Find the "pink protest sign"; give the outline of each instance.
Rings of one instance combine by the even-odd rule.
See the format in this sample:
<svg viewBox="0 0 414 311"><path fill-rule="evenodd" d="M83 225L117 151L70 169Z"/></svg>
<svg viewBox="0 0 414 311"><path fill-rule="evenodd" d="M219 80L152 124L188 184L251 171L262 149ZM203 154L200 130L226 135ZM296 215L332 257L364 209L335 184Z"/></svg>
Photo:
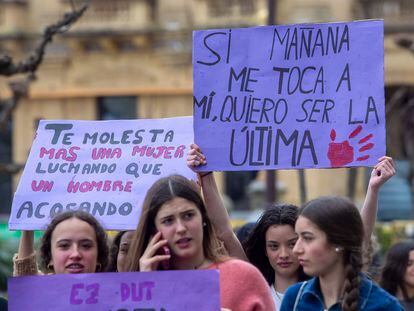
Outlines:
<svg viewBox="0 0 414 311"><path fill-rule="evenodd" d="M80 274L64 274L44 276L17 277L8 279L9 301L9 309L17 311L22 310L40 310L44 311L69 310L87 311L91 310L134 311L181 311L186 310L209 311L220 311L220 297L219 270L196 270L194 271L179 271L112 273Z"/></svg>
<svg viewBox="0 0 414 311"><path fill-rule="evenodd" d="M193 32L194 119L195 141L207 157L207 164L201 170L239 170L346 167L374 165L385 152L384 56L383 39L383 21L372 20L344 23L307 24L231 29L202 30Z"/></svg>
<svg viewBox="0 0 414 311"><path fill-rule="evenodd" d="M135 229L138 222L142 203L147 190L155 181L161 177L173 174L180 174L193 179L195 174L186 166L185 159L188 147L193 140L192 117L179 117L181 118L104 121L76 121L60 120L40 122L25 168L14 197L8 229L21 229L25 230L44 229L54 215L68 209L78 209L86 211L94 216L108 229Z"/></svg>

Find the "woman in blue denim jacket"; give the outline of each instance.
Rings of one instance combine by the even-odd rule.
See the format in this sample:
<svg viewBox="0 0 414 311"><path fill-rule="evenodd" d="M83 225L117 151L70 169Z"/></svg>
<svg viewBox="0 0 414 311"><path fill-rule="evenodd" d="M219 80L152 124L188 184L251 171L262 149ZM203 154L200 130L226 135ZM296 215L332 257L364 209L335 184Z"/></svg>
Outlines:
<svg viewBox="0 0 414 311"><path fill-rule="evenodd" d="M333 197L324 197L310 201L300 210L298 219L295 226L295 230L299 237L292 251L297 255L305 273L314 277L308 281L291 286L286 292L280 309L281 311L320 310L368 311L373 310L403 310L397 300L361 273L362 261L362 245L364 234L363 224L358 210L352 202L345 198Z"/></svg>

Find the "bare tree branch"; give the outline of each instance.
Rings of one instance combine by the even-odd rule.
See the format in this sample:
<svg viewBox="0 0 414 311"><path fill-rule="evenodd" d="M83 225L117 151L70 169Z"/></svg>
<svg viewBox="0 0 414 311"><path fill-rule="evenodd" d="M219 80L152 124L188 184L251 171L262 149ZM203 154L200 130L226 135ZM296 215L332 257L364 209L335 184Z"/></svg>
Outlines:
<svg viewBox="0 0 414 311"><path fill-rule="evenodd" d="M81 17L88 7L87 3L80 8L81 9L76 10L72 1L71 0L72 11L64 14L63 18L56 23L47 27L44 31L41 41L40 41L32 54L24 60L16 63L13 60L9 55L0 55L0 75L9 77L18 74L26 74L26 76L23 80L10 82L9 86L12 94L11 98L0 101L0 131L6 130L8 121L10 118L13 111L22 99L28 96L30 83L36 79L36 72L44 57L47 44L51 42L54 36L65 32ZM12 163L0 163L0 174L17 174L23 167L23 165Z"/></svg>
<svg viewBox="0 0 414 311"><path fill-rule="evenodd" d="M0 108L0 131L4 131L6 129L8 120L9 120L13 111L17 106L21 99L27 97L30 83L35 79L35 75L31 73L26 76L26 78L20 81L13 81L8 84L12 92L12 97L1 102L3 104Z"/></svg>
<svg viewBox="0 0 414 311"><path fill-rule="evenodd" d="M0 163L0 174L4 174L11 175L18 173L22 168L23 170L24 165L12 163Z"/></svg>
<svg viewBox="0 0 414 311"><path fill-rule="evenodd" d="M399 37L395 40L396 44L403 48L407 49L411 52L414 53L414 43L412 39L404 36L405 37Z"/></svg>
<svg viewBox="0 0 414 311"><path fill-rule="evenodd" d="M32 55L31 55L26 59L15 64L10 56L6 55L0 56L0 75L9 76L21 73L34 73L43 60L46 45L52 41L54 35L67 31L70 27L73 24L81 17L88 7L86 3L79 10L75 10L69 13L64 14L63 18L55 24L48 26L43 33L43 37Z"/></svg>

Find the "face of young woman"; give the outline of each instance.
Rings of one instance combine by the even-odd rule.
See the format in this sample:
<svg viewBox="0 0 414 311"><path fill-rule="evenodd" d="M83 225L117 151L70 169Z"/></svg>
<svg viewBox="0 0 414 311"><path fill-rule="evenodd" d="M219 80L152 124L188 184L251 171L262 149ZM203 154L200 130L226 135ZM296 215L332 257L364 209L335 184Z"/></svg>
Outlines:
<svg viewBox="0 0 414 311"><path fill-rule="evenodd" d="M412 289L414 289L414 250L413 250L409 252L409 258L406 270L404 277L404 279L406 286Z"/></svg>
<svg viewBox="0 0 414 311"><path fill-rule="evenodd" d="M295 226L295 230L298 235L298 239L293 249L294 254L298 257L300 263L303 267L305 273L311 276L324 276L336 270L342 264L342 252L335 251L335 247L328 242L326 234L322 231L312 222L303 216L299 216Z"/></svg>
<svg viewBox="0 0 414 311"><path fill-rule="evenodd" d="M123 272L125 271L124 267L125 261L129 248L132 238L134 231L126 231L122 236L120 242L117 258L117 271L119 272Z"/></svg>
<svg viewBox="0 0 414 311"><path fill-rule="evenodd" d="M76 218L70 218L58 224L52 234L51 239L51 251L52 259L50 263L53 267L56 274L69 273L91 273L96 272L98 252L96 234L92 226L86 222Z"/></svg>
<svg viewBox="0 0 414 311"><path fill-rule="evenodd" d="M172 256L181 259L196 260L204 257L203 248L203 221L200 211L194 203L186 199L179 197L175 197L175 198L163 204L156 215L155 224L157 230L161 232L163 238L167 240Z"/></svg>
<svg viewBox="0 0 414 311"><path fill-rule="evenodd" d="M270 264L278 276L285 277L292 277L298 274L299 263L297 256L293 252L293 248L297 239L297 235L291 225L274 225L269 227L265 234L266 252Z"/></svg>

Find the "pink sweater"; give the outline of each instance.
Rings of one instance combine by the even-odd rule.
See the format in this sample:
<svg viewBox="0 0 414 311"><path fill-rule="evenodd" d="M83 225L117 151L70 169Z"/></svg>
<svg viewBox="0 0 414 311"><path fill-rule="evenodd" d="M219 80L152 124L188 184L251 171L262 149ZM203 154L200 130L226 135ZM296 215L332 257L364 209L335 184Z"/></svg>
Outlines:
<svg viewBox="0 0 414 311"><path fill-rule="evenodd" d="M220 284L221 306L223 308L227 308L233 311L270 311L275 310L275 305L272 299L270 290L264 278L258 269L247 262L236 259L230 259L223 262L211 264L207 269L218 269L220 273Z"/></svg>

